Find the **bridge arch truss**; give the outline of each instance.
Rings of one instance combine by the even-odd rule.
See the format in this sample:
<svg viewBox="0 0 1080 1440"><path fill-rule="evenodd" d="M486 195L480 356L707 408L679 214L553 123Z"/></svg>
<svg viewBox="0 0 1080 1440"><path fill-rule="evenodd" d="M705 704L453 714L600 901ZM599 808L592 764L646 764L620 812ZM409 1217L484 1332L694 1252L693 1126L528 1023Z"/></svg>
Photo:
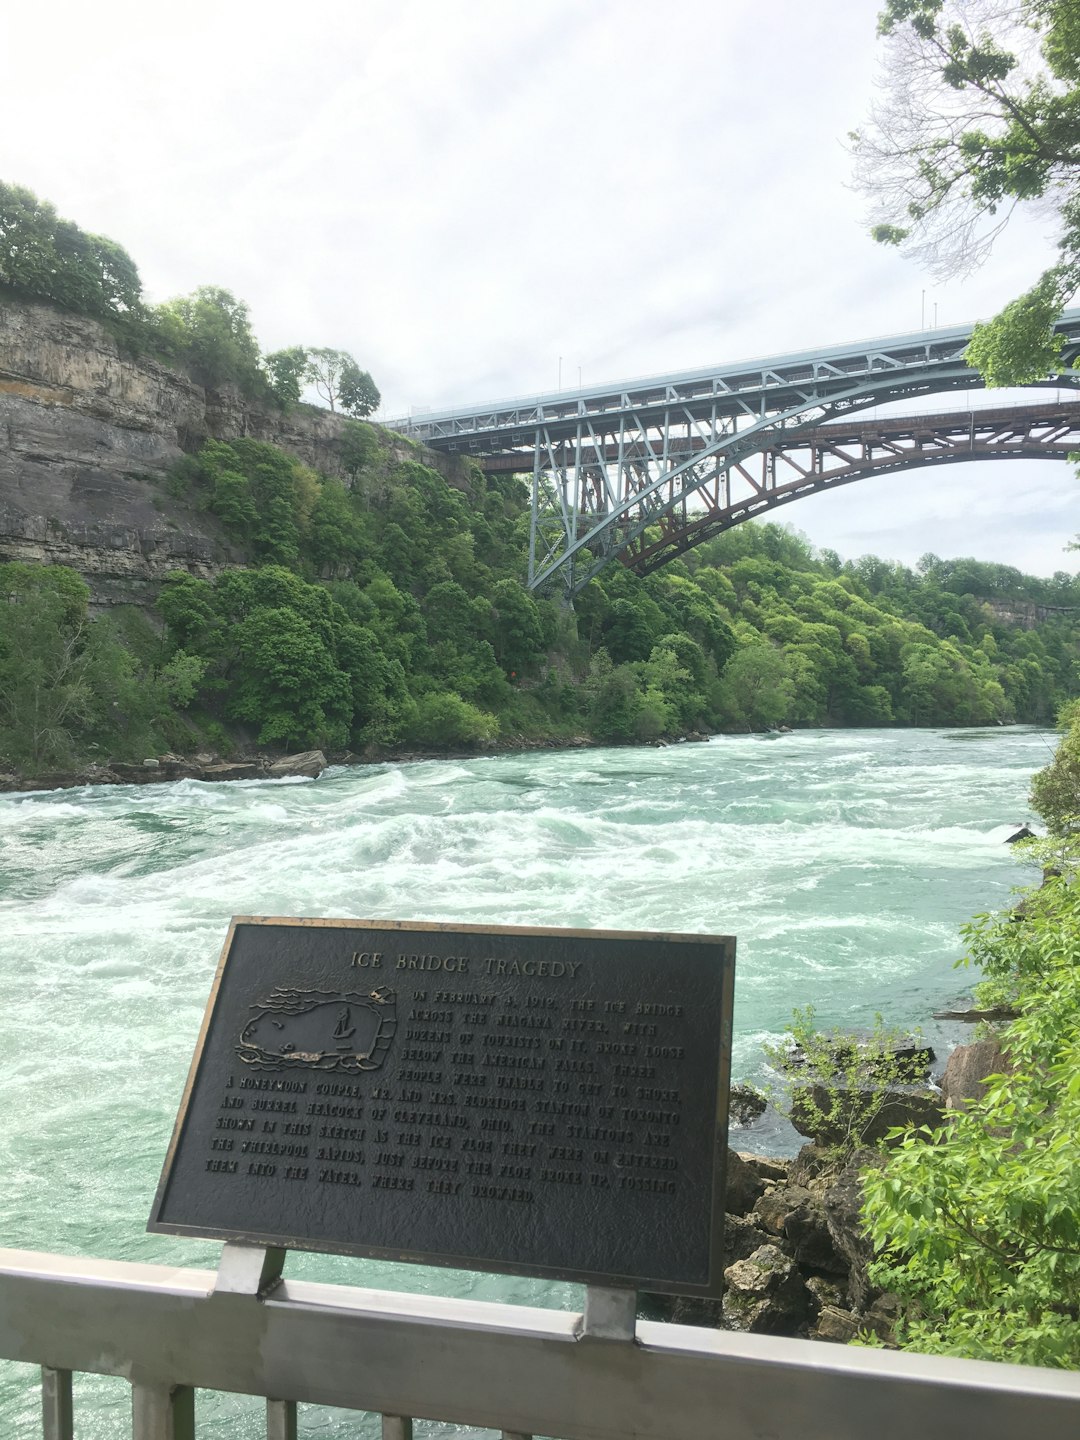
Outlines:
<svg viewBox="0 0 1080 1440"><path fill-rule="evenodd" d="M857 464L840 450L839 434L864 410L938 393L981 387L981 379L963 359L973 327L963 326L520 400L393 423L398 428L441 450L487 457L489 466L532 472L529 585L534 589L560 584L570 599L615 558L646 573L724 528L797 497L872 473L929 463L1025 453L991 441L977 424L964 457L955 435L920 453L900 440L874 442ZM1064 339L1061 372L1043 383L1068 388L1080 384L1069 368L1080 352L1080 309L1065 312L1057 326ZM1052 452L1029 432L1029 444L1042 456Z"/></svg>
<svg viewBox="0 0 1080 1440"><path fill-rule="evenodd" d="M723 469L697 492L696 503L672 506L656 525L627 546L622 558L627 567L646 575L697 545L735 525L803 497L872 476L959 463L1020 458L1065 460L1080 451L1080 399L1059 402L870 419L817 426L801 437L786 437L746 459Z"/></svg>

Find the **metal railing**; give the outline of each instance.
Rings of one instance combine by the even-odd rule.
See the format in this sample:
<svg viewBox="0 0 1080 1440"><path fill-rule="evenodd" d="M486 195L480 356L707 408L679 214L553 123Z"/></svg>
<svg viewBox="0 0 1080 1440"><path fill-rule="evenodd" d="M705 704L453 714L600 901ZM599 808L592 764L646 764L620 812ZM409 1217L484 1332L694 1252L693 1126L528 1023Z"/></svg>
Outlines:
<svg viewBox="0 0 1080 1440"><path fill-rule="evenodd" d="M957 1433L987 1440L1075 1440L1080 1431L1080 1374L847 1347L639 1321L632 1338L601 1338L621 1333L618 1307L600 1304L595 1319L540 1309L385 1292L271 1277L265 1298L216 1272L0 1249L0 1358L41 1365L45 1440L70 1440L79 1433L71 1399L71 1372L121 1375L131 1383L134 1440L193 1440L195 1390L201 1388L267 1397L267 1440L294 1440L297 1402L380 1413L384 1440L409 1440L413 1417L494 1429L509 1438L538 1435L574 1440L912 1440L954 1440Z"/></svg>

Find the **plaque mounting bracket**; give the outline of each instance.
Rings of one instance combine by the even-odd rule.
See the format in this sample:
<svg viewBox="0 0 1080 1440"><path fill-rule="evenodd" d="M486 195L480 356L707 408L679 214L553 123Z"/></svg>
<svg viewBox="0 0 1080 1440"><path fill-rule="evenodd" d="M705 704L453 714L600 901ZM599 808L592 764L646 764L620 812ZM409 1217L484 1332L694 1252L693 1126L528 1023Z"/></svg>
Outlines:
<svg viewBox="0 0 1080 1440"><path fill-rule="evenodd" d="M577 1338L634 1341L636 1333L637 1290L630 1288L588 1285L586 1289L584 1311L577 1333Z"/></svg>
<svg viewBox="0 0 1080 1440"><path fill-rule="evenodd" d="M224 1244L212 1293L248 1296L263 1300L281 1283L286 1252L285 1247L277 1247L228 1242Z"/></svg>

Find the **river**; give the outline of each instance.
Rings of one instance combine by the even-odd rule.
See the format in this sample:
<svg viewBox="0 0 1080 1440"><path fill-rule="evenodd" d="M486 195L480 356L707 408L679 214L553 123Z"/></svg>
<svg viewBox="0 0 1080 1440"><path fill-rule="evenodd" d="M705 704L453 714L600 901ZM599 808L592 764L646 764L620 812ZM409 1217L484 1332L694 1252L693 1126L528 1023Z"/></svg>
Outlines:
<svg viewBox="0 0 1080 1440"><path fill-rule="evenodd" d="M813 1004L822 1024L867 1027L877 1013L943 1041L930 1013L967 992L972 978L952 968L962 951L957 927L975 912L1006 904L1012 886L1029 881L1002 842L1027 816L1030 774L1049 760L1052 736L1016 727L989 731L805 731L778 737L724 737L661 749L600 749L330 770L317 781L189 782L0 797L0 993L4 1062L0 1078L0 1244L213 1268L219 1244L143 1233L219 952L232 914L339 916L733 934L738 938L733 1076L766 1083L761 1043L779 1038L795 1005ZM319 1256L293 1255L288 1275L580 1309L578 1286ZM122 1380L78 1379L79 1434L97 1440L123 1432L130 1401ZM0 1364L0 1434L13 1440L40 1434L34 1371ZM199 1434L246 1438L260 1434L260 1404L234 1396L199 1396ZM374 1422L304 1407L304 1435L375 1435ZM782 1123L771 1121L734 1141L738 1147L789 1151L798 1142ZM448 1427L418 1426L418 1434L450 1434Z"/></svg>

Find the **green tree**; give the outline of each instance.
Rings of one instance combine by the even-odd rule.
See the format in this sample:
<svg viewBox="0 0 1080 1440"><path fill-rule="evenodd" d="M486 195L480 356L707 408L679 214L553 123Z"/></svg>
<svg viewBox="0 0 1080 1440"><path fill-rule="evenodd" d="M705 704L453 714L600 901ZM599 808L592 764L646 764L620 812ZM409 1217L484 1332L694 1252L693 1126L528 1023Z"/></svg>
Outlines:
<svg viewBox="0 0 1080 1440"><path fill-rule="evenodd" d="M522 675L532 671L543 657L545 646L544 626L536 600L515 579L497 581L492 591L491 640L496 657L506 674Z"/></svg>
<svg viewBox="0 0 1080 1440"><path fill-rule="evenodd" d="M943 276L980 264L1015 207L1040 202L1051 205L1058 218L1058 260L992 320L976 328L967 356L990 385L1022 384L1045 378L1059 368L1060 341L1051 327L1080 284L1080 25L1074 0L1018 0L1006 7L984 0L887 0L878 25L888 44L888 85L867 126L854 136L857 178L876 206L875 238L886 244L900 244ZM1032 33L1038 40L1038 56L1030 55Z"/></svg>
<svg viewBox="0 0 1080 1440"><path fill-rule="evenodd" d="M721 677L726 707L736 720L755 727L781 724L787 719L793 695L788 665L781 650L771 645L758 643L740 646L729 661Z"/></svg>
<svg viewBox="0 0 1080 1440"><path fill-rule="evenodd" d="M470 747L492 741L498 735L498 722L495 716L481 710L454 692L428 693L419 701L411 728L412 737L420 744L438 749L452 748L460 746Z"/></svg>
<svg viewBox="0 0 1080 1440"><path fill-rule="evenodd" d="M373 413L377 408L381 397L369 374L361 369L351 355L343 351L325 347L310 349L307 353L306 379L334 413L340 408L346 414L361 419Z"/></svg>
<svg viewBox="0 0 1080 1440"><path fill-rule="evenodd" d="M1064 734L1051 762L1033 777L1031 799L1033 806L1047 822L1053 835L1064 836L1080 830L1080 701L1074 701L1063 709L1060 720Z"/></svg>
<svg viewBox="0 0 1080 1440"><path fill-rule="evenodd" d="M204 286L185 297L174 299L157 308L153 316L164 348L186 365L197 383L213 388L232 382L247 390L260 390L260 381L265 383L260 364L259 348L251 329L248 307L222 287Z"/></svg>
<svg viewBox="0 0 1080 1440"><path fill-rule="evenodd" d="M357 364L353 363L345 367L339 382L339 394L342 411L358 420L375 413L382 397L369 372L362 370Z"/></svg>
<svg viewBox="0 0 1080 1440"><path fill-rule="evenodd" d="M75 763L93 748L126 760L140 746L154 742L151 729L160 701L155 687L138 675L136 659L120 642L108 620L88 618L88 588L82 578L64 566L0 565L0 754L31 773Z"/></svg>
<svg viewBox="0 0 1080 1440"><path fill-rule="evenodd" d="M52 204L38 199L30 190L0 182L0 284L24 299L49 302L69 310L107 320L138 321L143 313L140 278L134 262L116 242L87 232L58 216Z"/></svg>
<svg viewBox="0 0 1080 1440"><path fill-rule="evenodd" d="M952 1115L947 1127L910 1134L883 1170L864 1174L865 1220L879 1254L874 1278L907 1304L900 1339L911 1349L1064 1368L1080 1367L1080 1084L1080 892L1071 878L1061 877L1026 895L1022 920L1013 912L982 918L968 933L973 958L1015 998L1022 1015L1001 1037L1009 1072L989 1079L983 1099Z"/></svg>
<svg viewBox="0 0 1080 1440"><path fill-rule="evenodd" d="M286 409L300 402L308 365L308 353L302 346L295 346L264 355L263 364L267 374L271 391L281 406Z"/></svg>
<svg viewBox="0 0 1080 1440"><path fill-rule="evenodd" d="M233 659L228 672L229 684L226 713L230 718L257 725L259 744L342 746L347 741L352 718L351 689L348 677L338 668L335 657L315 628L294 610L283 607L258 606L237 625L232 637Z"/></svg>

